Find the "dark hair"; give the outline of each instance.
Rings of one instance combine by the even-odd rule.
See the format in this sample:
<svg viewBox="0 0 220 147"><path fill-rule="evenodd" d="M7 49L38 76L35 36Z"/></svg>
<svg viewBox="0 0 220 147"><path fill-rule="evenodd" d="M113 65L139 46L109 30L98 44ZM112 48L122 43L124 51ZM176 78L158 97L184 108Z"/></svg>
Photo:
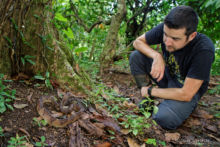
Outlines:
<svg viewBox="0 0 220 147"><path fill-rule="evenodd" d="M173 8L165 18L164 23L168 28L175 29L186 28L186 30L185 35L189 36L189 35L197 30L198 20L198 16L196 12L194 11L192 7L188 6L180 6Z"/></svg>

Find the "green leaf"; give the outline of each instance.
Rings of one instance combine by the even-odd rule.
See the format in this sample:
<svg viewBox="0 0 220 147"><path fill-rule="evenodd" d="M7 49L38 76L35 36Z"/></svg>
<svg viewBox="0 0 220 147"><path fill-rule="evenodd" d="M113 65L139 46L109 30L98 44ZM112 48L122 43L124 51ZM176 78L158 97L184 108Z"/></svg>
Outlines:
<svg viewBox="0 0 220 147"><path fill-rule="evenodd" d="M71 29L70 30L69 26L67 30L64 30L64 32L67 36L68 38L73 39L74 39L74 35Z"/></svg>
<svg viewBox="0 0 220 147"><path fill-rule="evenodd" d="M220 112L219 112L214 115L216 118L220 118Z"/></svg>
<svg viewBox="0 0 220 147"><path fill-rule="evenodd" d="M29 59L25 59L28 60L26 61L33 65L37 64L33 61Z"/></svg>
<svg viewBox="0 0 220 147"><path fill-rule="evenodd" d="M41 136L41 141L44 142L45 142L46 139L45 136Z"/></svg>
<svg viewBox="0 0 220 147"><path fill-rule="evenodd" d="M153 114L156 114L158 112L159 108L158 107L154 105L153 108Z"/></svg>
<svg viewBox="0 0 220 147"><path fill-rule="evenodd" d="M36 56L25 55L24 58L27 59L36 58Z"/></svg>
<svg viewBox="0 0 220 147"><path fill-rule="evenodd" d="M56 13L55 15L55 19L63 22L68 22L67 18L63 17L61 13Z"/></svg>
<svg viewBox="0 0 220 147"><path fill-rule="evenodd" d="M14 109L11 105L7 104L6 105L9 109L13 111Z"/></svg>
<svg viewBox="0 0 220 147"><path fill-rule="evenodd" d="M166 142L164 141L160 141L159 139L159 144L164 145L162 146L166 146Z"/></svg>
<svg viewBox="0 0 220 147"><path fill-rule="evenodd" d="M83 52L89 49L87 48L89 47L82 47L75 49L74 52L78 53Z"/></svg>
<svg viewBox="0 0 220 147"><path fill-rule="evenodd" d="M144 116L148 119L151 115L151 113L149 112L143 112Z"/></svg>
<svg viewBox="0 0 220 147"><path fill-rule="evenodd" d="M41 142L36 142L36 144L35 145L39 147L43 146L42 145Z"/></svg>
<svg viewBox="0 0 220 147"><path fill-rule="evenodd" d="M50 77L50 73L47 71L45 75L47 79L48 78Z"/></svg>
<svg viewBox="0 0 220 147"><path fill-rule="evenodd" d="M22 64L25 65L25 60L22 56L21 58Z"/></svg>
<svg viewBox="0 0 220 147"><path fill-rule="evenodd" d="M131 132L136 136L138 134L138 130L136 129L135 129Z"/></svg>
<svg viewBox="0 0 220 147"><path fill-rule="evenodd" d="M6 108L4 103L0 103L0 113L4 113L6 110Z"/></svg>
<svg viewBox="0 0 220 147"><path fill-rule="evenodd" d="M129 124L125 124L125 128L129 128Z"/></svg>
<svg viewBox="0 0 220 147"><path fill-rule="evenodd" d="M50 50L54 51L54 49L48 46L45 47L48 48Z"/></svg>
<svg viewBox="0 0 220 147"><path fill-rule="evenodd" d="M153 144L155 147L157 145L156 140L157 139L153 139L149 138L150 139L147 139L146 143L149 144Z"/></svg>
<svg viewBox="0 0 220 147"><path fill-rule="evenodd" d="M37 75L33 77L36 79L41 80L45 80L45 78L44 77L40 75Z"/></svg>

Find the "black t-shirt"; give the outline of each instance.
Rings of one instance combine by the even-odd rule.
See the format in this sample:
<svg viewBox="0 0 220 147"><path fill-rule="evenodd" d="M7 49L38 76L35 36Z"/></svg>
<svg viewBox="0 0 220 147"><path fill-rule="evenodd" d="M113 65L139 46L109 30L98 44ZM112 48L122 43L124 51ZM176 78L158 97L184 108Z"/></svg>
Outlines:
<svg viewBox="0 0 220 147"><path fill-rule="evenodd" d="M168 69L171 78L176 80L176 82L183 84L186 77L193 78L201 80L205 80L199 90L199 93L201 97L206 91L208 87L209 80L211 67L212 63L214 60L214 55L215 50L214 46L212 42L208 37L203 34L197 32L197 36L184 47L181 49L170 53L166 50L165 45L163 42L163 28L164 24L162 23L157 26L145 34L146 42L150 45L161 44L164 59L166 63L166 69Z"/></svg>

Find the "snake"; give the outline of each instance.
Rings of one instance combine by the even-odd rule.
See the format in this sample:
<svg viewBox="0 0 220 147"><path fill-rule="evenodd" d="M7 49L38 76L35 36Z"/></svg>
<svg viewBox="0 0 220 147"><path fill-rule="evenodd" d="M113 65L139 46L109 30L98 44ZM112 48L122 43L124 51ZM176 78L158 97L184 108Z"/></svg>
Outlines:
<svg viewBox="0 0 220 147"><path fill-rule="evenodd" d="M57 103L54 96L41 96L38 101L37 106L37 111L42 118L47 121L48 124L54 127L61 128L67 126L67 125L76 121L80 118L83 113L85 109L82 105L82 103L80 103L77 99L77 103L72 103L70 107L68 108L66 108L64 107L67 102L68 102L69 98L68 96L64 97L60 105ZM44 106L46 103L50 103L55 106L55 108L59 110L63 113L65 114L69 113L66 118L59 118L52 116L51 112Z"/></svg>

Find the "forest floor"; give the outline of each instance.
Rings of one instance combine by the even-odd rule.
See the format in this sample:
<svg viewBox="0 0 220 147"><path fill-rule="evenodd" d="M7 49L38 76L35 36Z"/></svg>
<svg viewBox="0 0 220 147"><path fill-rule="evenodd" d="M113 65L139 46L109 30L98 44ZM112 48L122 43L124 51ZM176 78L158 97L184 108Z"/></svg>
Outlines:
<svg viewBox="0 0 220 147"><path fill-rule="evenodd" d="M122 125L118 124L121 129L119 134L113 129L114 132L105 130L105 127L100 127L105 131L104 136L97 136L88 132L85 128L81 128L78 135L72 138L77 145L77 139L81 139L85 146L109 147L112 146L128 146L132 147L145 146L167 146L171 147L176 146L216 146L214 147L220 146L220 118L215 116L220 111L220 95L215 94L211 95L207 92L201 99L196 109L184 123L176 130L169 131L161 128L158 125L154 124L149 128L144 130L144 134L136 136L123 129ZM17 134L20 136L26 136L26 146L34 146L33 144L41 141L39 137L43 136L47 139L44 143L48 146L61 147L69 146L71 132L69 127L58 128L48 125L42 125L36 108L39 98L43 95L57 95L59 88L55 88L52 90L48 90L43 84L37 87L35 82L24 81L24 82L15 81L4 83L10 85L10 89L16 89L16 100L13 101L14 111L8 110L0 115L0 126L2 127L4 135L0 136L0 146L3 147L8 145L8 141ZM110 72L103 80L104 83L115 90L117 94L130 99L129 103L122 103L128 107L128 111L132 110L134 105L132 100L140 98L140 94L131 75L123 73ZM209 89L213 89L216 84L220 82L220 76L216 76L211 78ZM124 116L122 116L121 122L125 116ZM148 145L144 143L148 141ZM117 112L120 113L120 108ZM108 97L103 95L104 98ZM100 122L99 125L103 125ZM35 118L35 121L32 119Z"/></svg>

